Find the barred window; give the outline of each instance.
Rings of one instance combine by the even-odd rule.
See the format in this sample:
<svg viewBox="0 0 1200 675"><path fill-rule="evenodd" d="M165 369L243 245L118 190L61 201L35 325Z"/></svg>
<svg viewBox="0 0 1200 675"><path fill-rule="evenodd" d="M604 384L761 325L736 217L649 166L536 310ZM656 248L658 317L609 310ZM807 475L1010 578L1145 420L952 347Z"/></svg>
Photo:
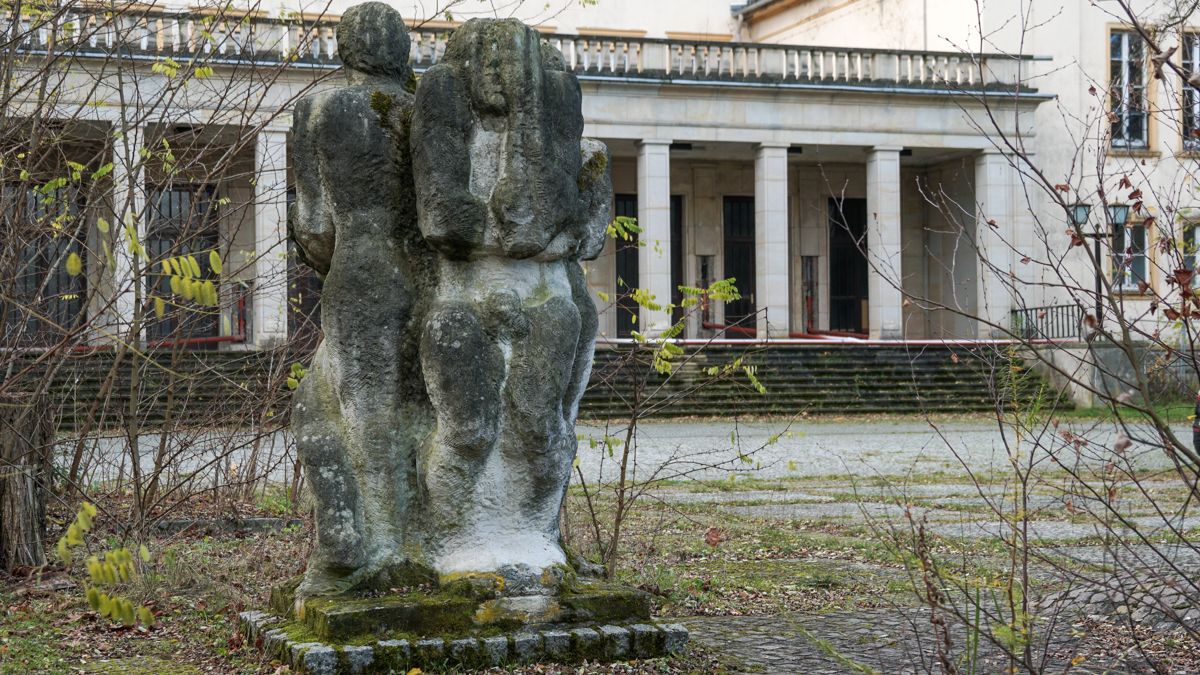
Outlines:
<svg viewBox="0 0 1200 675"><path fill-rule="evenodd" d="M1194 151L1200 149L1200 92L1195 87L1185 81L1181 85L1182 93L1182 132L1184 149ZM1182 67L1186 73L1196 72L1200 65L1200 33L1186 33L1183 42Z"/></svg>
<svg viewBox="0 0 1200 675"><path fill-rule="evenodd" d="M217 281L217 277L210 268L208 252L218 248L218 226L212 187L200 185L153 190L150 195L148 232L146 245L151 265L147 293L168 301L164 316L147 319L147 336L151 341L172 340L194 341L219 336L218 312L183 300L171 292L170 276L162 270L162 260L179 256L194 255L201 270L200 278ZM196 342L211 347L212 343Z"/></svg>
<svg viewBox="0 0 1200 675"><path fill-rule="evenodd" d="M1142 40L1131 31L1114 31L1110 37L1110 83L1109 96L1110 102L1111 142L1114 147L1133 148L1147 148L1146 79L1145 46Z"/></svg>
<svg viewBox="0 0 1200 675"><path fill-rule="evenodd" d="M0 273L11 292L0 300L0 319L5 345L47 346L59 340L84 318L87 278L86 273L72 274L67 270L67 258L73 254L79 257L84 271L87 266L86 249L82 242L86 234L82 217L83 205L81 196L73 188L48 186L30 187L6 183L0 196L0 224L3 234L0 238Z"/></svg>
<svg viewBox="0 0 1200 675"><path fill-rule="evenodd" d="M1146 229L1144 224L1131 222L1123 227L1116 227L1113 240L1114 272L1113 284L1123 290L1135 290L1140 282L1147 281Z"/></svg>

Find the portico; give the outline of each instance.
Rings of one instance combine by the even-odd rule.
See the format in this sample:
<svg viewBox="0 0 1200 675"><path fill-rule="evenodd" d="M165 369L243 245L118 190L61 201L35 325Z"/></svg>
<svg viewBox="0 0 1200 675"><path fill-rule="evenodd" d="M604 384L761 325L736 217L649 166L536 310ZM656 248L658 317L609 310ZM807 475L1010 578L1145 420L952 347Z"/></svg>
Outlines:
<svg viewBox="0 0 1200 675"><path fill-rule="evenodd" d="M631 310L614 299L631 287L643 288L665 305L679 285L704 286L718 279L735 277L744 300L708 308L703 317L688 323L687 338L784 338L855 335L877 340L991 338L1013 307L1013 236L1030 225L1019 171L972 120L971 99L956 94L899 87L870 90L826 84L826 91L778 86L733 92L727 87L703 82L656 84L584 80L587 132L610 144L617 199L636 204L643 239L637 249L637 279L617 263L626 242L612 242L602 257L589 266L589 281L602 308L601 331L609 339L628 337L631 329L653 333L669 325L667 314L642 308L636 323L620 317ZM1041 99L1024 93L1011 130L1032 137L1031 112ZM962 315L980 313L993 325L977 324Z"/></svg>

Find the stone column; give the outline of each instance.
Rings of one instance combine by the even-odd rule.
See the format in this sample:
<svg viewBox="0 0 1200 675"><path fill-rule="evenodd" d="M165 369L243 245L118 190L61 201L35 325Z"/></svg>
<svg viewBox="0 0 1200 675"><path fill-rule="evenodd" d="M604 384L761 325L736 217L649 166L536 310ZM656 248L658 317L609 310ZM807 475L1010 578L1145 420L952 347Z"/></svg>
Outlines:
<svg viewBox="0 0 1200 675"><path fill-rule="evenodd" d="M670 217L670 140L644 140L639 143L637 176L638 184L638 223L641 228L640 240L642 244L638 249L639 286L653 296L656 302L664 307L663 311L651 311L643 306L640 311L638 331L650 335L659 335L671 325L671 318L665 308L672 300Z"/></svg>
<svg viewBox="0 0 1200 675"><path fill-rule="evenodd" d="M788 338L790 333L790 306L788 208L788 179L787 144L762 144L757 147L755 166L756 297L758 313L757 332L759 338Z"/></svg>
<svg viewBox="0 0 1200 675"><path fill-rule="evenodd" d="M976 280L976 313L980 338L1001 337L1009 324L1009 316L1012 306L1012 286L1015 282L1012 249L1016 244L1014 238L1017 215L1016 204L1016 190L1021 186L1009 157L998 151L986 150L975 158L975 197L977 205L976 234L977 257Z"/></svg>
<svg viewBox="0 0 1200 675"><path fill-rule="evenodd" d="M868 282L869 304L869 334L871 339L902 339L901 246L900 160L901 147L875 147L869 154L867 164L867 197L868 225L867 248L870 264Z"/></svg>
<svg viewBox="0 0 1200 675"><path fill-rule="evenodd" d="M129 240L125 228L126 224L132 223L140 242L145 245L147 233L145 163L140 151L144 144L145 129L140 124L121 129L122 122L114 122L113 137L111 215L109 221L114 267L107 274L115 301L112 305L108 324L109 340L122 341L128 337L133 344L139 341L140 335L129 335L133 320L137 294L133 269L134 257L128 246ZM146 262L142 260L137 263L144 268Z"/></svg>
<svg viewBox="0 0 1200 675"><path fill-rule="evenodd" d="M266 129L257 134L255 150L254 218L255 234L255 279L252 304L253 314L252 324L254 347L263 349L287 339L287 158L286 131Z"/></svg>

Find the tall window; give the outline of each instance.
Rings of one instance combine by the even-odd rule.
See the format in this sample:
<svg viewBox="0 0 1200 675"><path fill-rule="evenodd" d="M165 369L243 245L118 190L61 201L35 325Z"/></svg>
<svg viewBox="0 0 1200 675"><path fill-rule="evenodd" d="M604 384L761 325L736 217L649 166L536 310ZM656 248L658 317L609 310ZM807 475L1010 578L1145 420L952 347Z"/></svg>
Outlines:
<svg viewBox="0 0 1200 675"><path fill-rule="evenodd" d="M0 275L11 281L11 293L0 300L0 317L4 346L52 344L77 325L85 311L86 273L71 274L67 268L68 256L76 253L86 270L86 250L82 243L84 235L81 197L70 188L28 187L4 184L0 203Z"/></svg>
<svg viewBox="0 0 1200 675"><path fill-rule="evenodd" d="M1182 100L1183 116L1182 123L1183 145L1186 150L1200 150L1200 92L1192 85L1185 81L1182 84ZM1185 72L1189 73L1196 72L1200 67L1200 33L1185 33L1183 43L1182 65Z"/></svg>
<svg viewBox="0 0 1200 675"><path fill-rule="evenodd" d="M1200 224L1193 222L1184 223L1183 230L1182 252L1183 256L1184 267L1189 270L1196 271L1196 266L1198 250L1197 234L1200 234ZM1193 278L1193 285L1200 284L1200 279Z"/></svg>
<svg viewBox="0 0 1200 675"><path fill-rule="evenodd" d="M193 254L201 270L200 279L218 280L209 265L209 252L218 246L218 230L212 188L207 186L188 186L157 190L152 193L149 212L150 217L147 241L147 252L151 260L150 293L169 300L167 311L162 318L152 318L147 323L147 337L151 340L195 340L199 338L210 338L220 335L217 310L186 301L172 293L169 276L161 268L163 259ZM197 344L212 347L210 341Z"/></svg>
<svg viewBox="0 0 1200 675"><path fill-rule="evenodd" d="M1123 290L1132 290L1137 289L1139 282L1147 281L1146 228L1141 222L1131 222L1125 226L1117 228L1114 234L1113 245L1114 265L1114 285Z"/></svg>
<svg viewBox="0 0 1200 675"><path fill-rule="evenodd" d="M1147 148L1146 79L1145 46L1141 39L1131 31L1114 31L1110 37L1110 85L1111 141L1113 146L1127 148Z"/></svg>

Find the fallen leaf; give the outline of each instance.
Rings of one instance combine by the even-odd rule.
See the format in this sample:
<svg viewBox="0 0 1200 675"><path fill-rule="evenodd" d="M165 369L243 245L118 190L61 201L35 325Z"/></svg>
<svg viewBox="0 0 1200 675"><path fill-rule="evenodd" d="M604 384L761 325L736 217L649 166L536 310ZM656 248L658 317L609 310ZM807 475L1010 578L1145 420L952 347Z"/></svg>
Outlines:
<svg viewBox="0 0 1200 675"><path fill-rule="evenodd" d="M711 547L716 547L722 542L722 536L720 530L715 527L709 527L706 532L704 537L705 543Z"/></svg>

